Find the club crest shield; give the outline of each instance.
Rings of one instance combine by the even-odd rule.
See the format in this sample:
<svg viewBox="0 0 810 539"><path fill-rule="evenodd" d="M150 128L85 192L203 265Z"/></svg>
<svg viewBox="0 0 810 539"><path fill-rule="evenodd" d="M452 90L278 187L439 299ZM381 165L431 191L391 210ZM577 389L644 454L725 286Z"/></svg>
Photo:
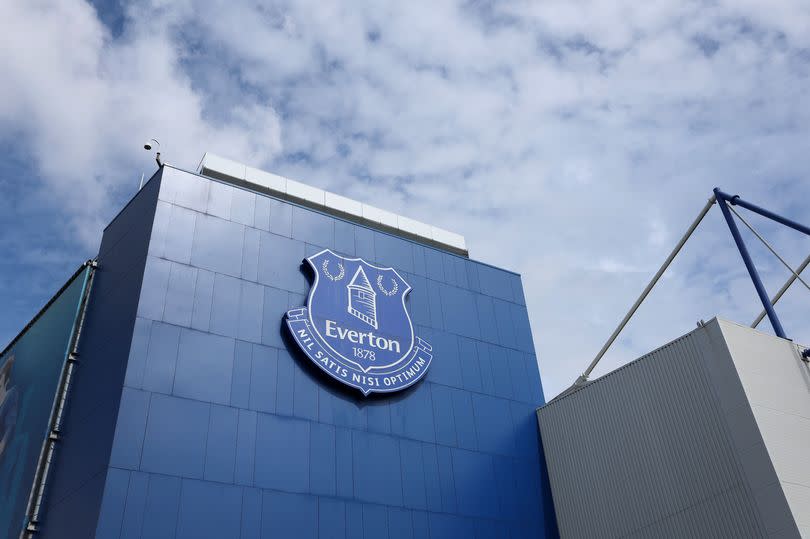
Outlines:
<svg viewBox="0 0 810 539"><path fill-rule="evenodd" d="M327 249L305 259L315 274L306 307L289 310L286 314L286 323L293 337L307 357L333 378L362 391L365 396L373 392L391 392L400 390L417 382L425 373L432 359L431 346L415 335L406 302L411 287L394 269L375 266L359 258L346 258Z"/></svg>

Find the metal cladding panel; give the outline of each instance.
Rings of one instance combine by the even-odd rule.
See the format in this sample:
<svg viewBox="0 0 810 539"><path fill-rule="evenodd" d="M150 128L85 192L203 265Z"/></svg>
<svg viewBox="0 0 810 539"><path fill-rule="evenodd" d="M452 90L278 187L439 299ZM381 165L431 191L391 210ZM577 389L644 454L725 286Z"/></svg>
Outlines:
<svg viewBox="0 0 810 539"><path fill-rule="evenodd" d="M759 436L742 387L719 330L717 320L539 409L537 413L561 537L731 537L798 536L795 526L785 511L787 506L781 490L772 488L776 478L767 455L762 452L744 452L743 438Z"/></svg>
<svg viewBox="0 0 810 539"><path fill-rule="evenodd" d="M807 449L810 445L810 365L801 359L801 353L806 347L729 322L721 321L720 328L745 392L762 440L749 441L750 452L766 451L772 461L779 484L784 492L793 518L796 522L803 537L810 538L810 467L807 460Z"/></svg>
<svg viewBox="0 0 810 539"><path fill-rule="evenodd" d="M557 536L534 410L544 401L519 275L283 200L165 166L154 221L96 537L243 538L312 537L510 537L514 539ZM302 259L326 249L381 266L392 266L413 287L407 299L415 331L433 346L433 360L424 378L406 390L368 398L324 374L297 347L284 324L284 313L305 304L312 277Z"/></svg>
<svg viewBox="0 0 810 539"><path fill-rule="evenodd" d="M62 435L56 449L50 480L46 493L42 527L37 537L67 539L93 537L104 489L118 409L122 396L123 379L130 348L144 269L161 179L159 170L143 188L113 220L105 230L97 258L98 264L78 346L79 360L71 385L61 431Z"/></svg>

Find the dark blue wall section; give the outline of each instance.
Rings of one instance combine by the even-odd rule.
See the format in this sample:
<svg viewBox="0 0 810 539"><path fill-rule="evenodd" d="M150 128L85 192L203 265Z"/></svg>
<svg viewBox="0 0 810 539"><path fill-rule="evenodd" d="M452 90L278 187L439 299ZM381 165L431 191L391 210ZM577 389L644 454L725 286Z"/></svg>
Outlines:
<svg viewBox="0 0 810 539"><path fill-rule="evenodd" d="M128 489L137 491L143 484L128 485L122 472L108 469L127 362L129 355L147 252L160 186L159 171L105 229L98 257L99 266L96 272L79 347L79 362L74 376L63 425L63 437L57 448L44 510L42 538L91 538L96 528L102 496L127 498ZM131 395L125 395L131 406L123 409L134 420L132 408L144 404ZM135 461L133 454L120 457Z"/></svg>
<svg viewBox="0 0 810 539"><path fill-rule="evenodd" d="M92 465L80 464L86 488L63 466L58 490L62 498L83 497L92 502L81 509L100 538L356 538L557 537L534 414L543 399L520 276L232 186L167 167L163 174L144 268L144 234L125 241L123 232L105 233L129 245L119 256L115 283L108 277L94 293L94 309L119 308L115 328L96 320L91 329L94 349L111 353L111 365L92 380L100 387L87 389L73 421L100 421L90 438L108 438L113 447L92 450ZM425 379L400 393L367 398L327 377L297 350L282 325L285 311L303 305L311 282L301 260L325 247L398 270L412 286L409 303L417 333L433 346L434 359ZM150 216L145 203L130 226L148 229L141 221ZM120 357L123 347L130 352L124 373Z"/></svg>

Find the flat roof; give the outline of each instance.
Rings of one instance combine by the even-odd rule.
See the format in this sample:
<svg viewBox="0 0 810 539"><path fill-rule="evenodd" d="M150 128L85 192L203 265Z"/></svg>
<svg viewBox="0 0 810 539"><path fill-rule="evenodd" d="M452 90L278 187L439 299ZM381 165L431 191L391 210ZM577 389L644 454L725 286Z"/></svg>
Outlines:
<svg viewBox="0 0 810 539"><path fill-rule="evenodd" d="M374 228L415 240L465 256L469 256L464 236L327 191L287 178L242 164L206 151L197 169L199 174L270 194L276 197L288 200Z"/></svg>

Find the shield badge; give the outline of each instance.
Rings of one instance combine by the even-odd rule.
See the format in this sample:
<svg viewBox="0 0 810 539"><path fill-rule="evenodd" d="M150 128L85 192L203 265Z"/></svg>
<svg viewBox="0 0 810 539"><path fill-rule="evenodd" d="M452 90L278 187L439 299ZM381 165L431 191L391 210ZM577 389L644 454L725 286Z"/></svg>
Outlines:
<svg viewBox="0 0 810 539"><path fill-rule="evenodd" d="M326 249L306 259L314 273L314 280L309 294L306 308L290 310L285 317L294 338L307 356L331 376L350 386L358 388L366 395L372 392L392 392L410 386L423 376L432 359L431 348L425 341L415 336L406 301L411 287L396 270L371 264L359 258L346 258Z"/></svg>

